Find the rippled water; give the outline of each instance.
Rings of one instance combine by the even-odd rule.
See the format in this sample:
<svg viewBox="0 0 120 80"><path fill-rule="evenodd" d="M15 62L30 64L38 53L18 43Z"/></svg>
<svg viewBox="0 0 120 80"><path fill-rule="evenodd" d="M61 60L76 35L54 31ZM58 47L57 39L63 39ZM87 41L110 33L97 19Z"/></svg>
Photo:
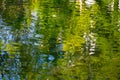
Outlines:
<svg viewBox="0 0 120 80"><path fill-rule="evenodd" d="M102 1L96 0L39 0L29 0L31 1L23 0L1 0L0 3L0 48L0 80L119 80L120 68L120 63L119 65L120 59L120 16L119 7L120 1L116 0L100 0Z"/></svg>

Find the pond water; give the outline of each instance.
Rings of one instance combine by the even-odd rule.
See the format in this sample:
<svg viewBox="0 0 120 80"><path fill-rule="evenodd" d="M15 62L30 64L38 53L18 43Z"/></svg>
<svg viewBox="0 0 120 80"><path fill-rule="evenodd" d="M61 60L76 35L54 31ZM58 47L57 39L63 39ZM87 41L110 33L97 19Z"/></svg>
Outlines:
<svg viewBox="0 0 120 80"><path fill-rule="evenodd" d="M0 58L0 80L120 80L120 63L119 65L120 59L120 11L120 0L0 0Z"/></svg>

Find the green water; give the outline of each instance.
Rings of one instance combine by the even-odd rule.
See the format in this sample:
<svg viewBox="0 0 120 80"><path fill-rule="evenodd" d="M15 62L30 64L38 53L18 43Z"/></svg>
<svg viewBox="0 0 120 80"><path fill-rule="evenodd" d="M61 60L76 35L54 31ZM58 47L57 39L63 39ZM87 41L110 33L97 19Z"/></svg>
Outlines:
<svg viewBox="0 0 120 80"><path fill-rule="evenodd" d="M0 80L120 80L120 22L120 0L0 0L0 58Z"/></svg>

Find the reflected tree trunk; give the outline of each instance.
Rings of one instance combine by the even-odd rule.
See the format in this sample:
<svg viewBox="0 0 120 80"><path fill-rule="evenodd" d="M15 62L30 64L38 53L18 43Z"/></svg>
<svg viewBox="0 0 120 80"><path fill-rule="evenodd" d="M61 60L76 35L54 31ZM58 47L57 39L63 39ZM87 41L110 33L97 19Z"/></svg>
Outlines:
<svg viewBox="0 0 120 80"><path fill-rule="evenodd" d="M120 0L119 1L118 7L119 11L120 13Z"/></svg>
<svg viewBox="0 0 120 80"><path fill-rule="evenodd" d="M109 6L110 10L110 11L114 11L114 0L112 0Z"/></svg>
<svg viewBox="0 0 120 80"><path fill-rule="evenodd" d="M80 8L80 13L82 10L82 0L76 0L76 1L78 4Z"/></svg>

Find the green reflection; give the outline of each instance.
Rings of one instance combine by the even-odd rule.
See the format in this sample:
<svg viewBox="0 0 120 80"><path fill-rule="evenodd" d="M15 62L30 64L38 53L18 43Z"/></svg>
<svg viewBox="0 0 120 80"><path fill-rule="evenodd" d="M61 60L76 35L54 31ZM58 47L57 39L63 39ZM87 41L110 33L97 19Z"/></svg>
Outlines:
<svg viewBox="0 0 120 80"><path fill-rule="evenodd" d="M119 30L120 26L120 18L118 8L118 4L119 4L118 0L93 0L93 2L88 0L28 0L1 0L0 3L0 45L1 49L0 56L0 70L1 78L7 80L120 80L119 73L119 67L120 67L119 63L120 47L119 48L120 42Z"/></svg>

